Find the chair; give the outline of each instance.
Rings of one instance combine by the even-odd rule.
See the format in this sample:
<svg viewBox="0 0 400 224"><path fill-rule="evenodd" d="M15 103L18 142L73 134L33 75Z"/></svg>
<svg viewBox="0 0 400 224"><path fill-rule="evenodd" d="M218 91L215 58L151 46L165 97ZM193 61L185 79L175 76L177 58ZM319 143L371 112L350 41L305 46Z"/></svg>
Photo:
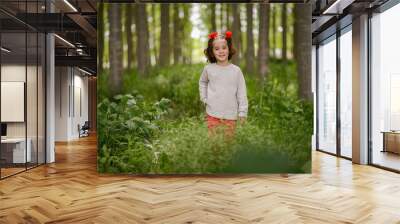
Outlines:
<svg viewBox="0 0 400 224"><path fill-rule="evenodd" d="M89 121L85 121L84 125L81 128L79 124L78 125L79 138L84 137L90 136L89 135L89 130L90 128Z"/></svg>

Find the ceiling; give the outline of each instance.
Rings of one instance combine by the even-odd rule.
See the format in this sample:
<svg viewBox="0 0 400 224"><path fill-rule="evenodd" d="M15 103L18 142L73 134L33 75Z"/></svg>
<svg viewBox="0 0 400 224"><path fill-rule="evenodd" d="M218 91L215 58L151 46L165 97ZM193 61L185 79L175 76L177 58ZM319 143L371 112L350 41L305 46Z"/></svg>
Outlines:
<svg viewBox="0 0 400 224"><path fill-rule="evenodd" d="M36 51L36 46L28 43L26 50L25 49L25 36L19 33L25 33L26 30L39 33L49 32L57 34L55 42L56 66L60 65L79 66L92 72L96 73L97 61L96 63L97 33L97 13L96 8L97 4L97 0L47 0L47 6L45 0L0 0L0 20L2 33L2 45L14 50L7 55L10 61L27 54L30 59ZM28 42L30 36L28 33Z"/></svg>
<svg viewBox="0 0 400 224"><path fill-rule="evenodd" d="M352 18L367 12L376 8L387 2L388 0L323 0L311 0L312 4L313 12L313 19L311 27L312 29L313 42L316 43L325 38L331 35L336 32L336 28L342 28L346 26L351 22Z"/></svg>

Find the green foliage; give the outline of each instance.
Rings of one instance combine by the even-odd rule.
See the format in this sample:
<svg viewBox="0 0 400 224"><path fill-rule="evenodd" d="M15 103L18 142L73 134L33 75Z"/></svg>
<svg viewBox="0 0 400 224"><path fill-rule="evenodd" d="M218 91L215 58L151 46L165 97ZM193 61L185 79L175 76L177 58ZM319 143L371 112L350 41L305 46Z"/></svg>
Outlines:
<svg viewBox="0 0 400 224"><path fill-rule="evenodd" d="M255 96L251 98L251 102L250 113L259 126L267 131L272 137L274 146L280 151L285 151L292 162L296 162L298 166L302 166L311 160L311 139L313 124L313 107L312 103L299 99L297 95L298 89L297 79L295 69L295 65L291 62L286 63L282 62L271 63L271 76L268 82L263 86L262 91L258 92Z"/></svg>
<svg viewBox="0 0 400 224"><path fill-rule="evenodd" d="M99 77L99 83L98 128L99 144L98 163L100 172L129 173L184 173L299 173L310 172L312 123L312 104L299 99L297 95L297 77L294 63L290 62L285 63L276 61L270 64L270 75L266 83L260 84L255 75L245 75L248 90L249 106L249 116L246 124L237 126L234 139L221 134L209 136L205 121L204 108L199 101L198 80L204 65L180 65L163 68L155 68L145 77L138 77L135 71L124 74L124 87L121 95L109 96L107 90L106 73Z"/></svg>
<svg viewBox="0 0 400 224"><path fill-rule="evenodd" d="M206 127L204 122L197 118L185 118L185 119L171 123L165 130L156 147L159 154L159 160L156 168L154 171L157 173L212 173L220 172L228 163L232 154L230 144L224 140L225 136L221 133L209 138Z"/></svg>
<svg viewBox="0 0 400 224"><path fill-rule="evenodd" d="M153 137L160 131L160 118L166 114L169 100L163 99L153 104L143 101L143 98L140 94L135 96L127 94L128 95L116 95L110 100L106 98L98 104L98 124L99 162L99 170L106 172L133 172L138 173L149 172L149 165L142 162L154 158L150 149Z"/></svg>
<svg viewBox="0 0 400 224"><path fill-rule="evenodd" d="M146 77L139 77L134 70L131 74L124 74L124 93L132 93L139 92L145 96L146 96L146 100L152 101L160 99L164 97L171 100L171 117L192 116L196 116L200 114L203 109L201 106L198 88L198 82L203 65L201 63L196 65L179 65L163 68L153 68Z"/></svg>

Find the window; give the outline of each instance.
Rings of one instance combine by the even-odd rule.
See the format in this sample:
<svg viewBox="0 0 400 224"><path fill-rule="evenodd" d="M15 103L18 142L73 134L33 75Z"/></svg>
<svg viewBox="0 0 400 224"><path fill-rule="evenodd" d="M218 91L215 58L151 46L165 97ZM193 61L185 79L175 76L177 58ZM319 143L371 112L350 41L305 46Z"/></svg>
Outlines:
<svg viewBox="0 0 400 224"><path fill-rule="evenodd" d="M340 145L340 150L341 156L352 158L352 36L351 25L342 31L340 38Z"/></svg>
<svg viewBox="0 0 400 224"><path fill-rule="evenodd" d="M371 107L371 119L372 161L373 164L393 169L400 170L400 149L400 117L400 66L399 59L400 45L399 41L400 37L400 30L396 28L400 19L400 4L399 4L379 14L375 14L371 19L371 38L372 42L371 57L372 61L371 84L371 97L370 101Z"/></svg>
<svg viewBox="0 0 400 224"><path fill-rule="evenodd" d="M336 153L336 40L336 36L333 36L320 45L318 49L318 97L318 149L321 150L332 153Z"/></svg>
<svg viewBox="0 0 400 224"><path fill-rule="evenodd" d="M45 67L44 69L46 55L45 48L45 35L34 28L29 26L7 14L0 12L0 17L10 22L0 24L0 43L1 51L0 64L1 98L10 99L15 99L13 107L18 109L13 109L4 102L0 105L0 109L3 116L1 119L2 129L2 140L0 146L0 179L9 176L37 166L41 164L45 163ZM43 9L44 1L27 2L11 2L1 2L0 7L8 7L13 10L17 5L20 10L22 15L23 12L32 13L39 13Z"/></svg>

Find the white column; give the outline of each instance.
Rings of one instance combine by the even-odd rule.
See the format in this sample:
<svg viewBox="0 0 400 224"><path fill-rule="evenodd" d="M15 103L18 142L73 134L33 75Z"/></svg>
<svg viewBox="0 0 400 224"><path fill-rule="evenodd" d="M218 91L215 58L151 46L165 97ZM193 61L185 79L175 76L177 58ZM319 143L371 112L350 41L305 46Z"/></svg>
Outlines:
<svg viewBox="0 0 400 224"><path fill-rule="evenodd" d="M55 162L55 147L54 143L55 129L55 47L54 34L50 33L46 35L46 86L46 146L46 163L50 163ZM54 12L54 7L51 1L47 1L46 8L47 6L47 12Z"/></svg>
<svg viewBox="0 0 400 224"><path fill-rule="evenodd" d="M352 60L353 64L352 71L353 75L352 82L352 157L353 162L359 164L368 164L368 60L368 19L368 15L361 15L361 16L353 19L352 30L353 31L352 38Z"/></svg>

